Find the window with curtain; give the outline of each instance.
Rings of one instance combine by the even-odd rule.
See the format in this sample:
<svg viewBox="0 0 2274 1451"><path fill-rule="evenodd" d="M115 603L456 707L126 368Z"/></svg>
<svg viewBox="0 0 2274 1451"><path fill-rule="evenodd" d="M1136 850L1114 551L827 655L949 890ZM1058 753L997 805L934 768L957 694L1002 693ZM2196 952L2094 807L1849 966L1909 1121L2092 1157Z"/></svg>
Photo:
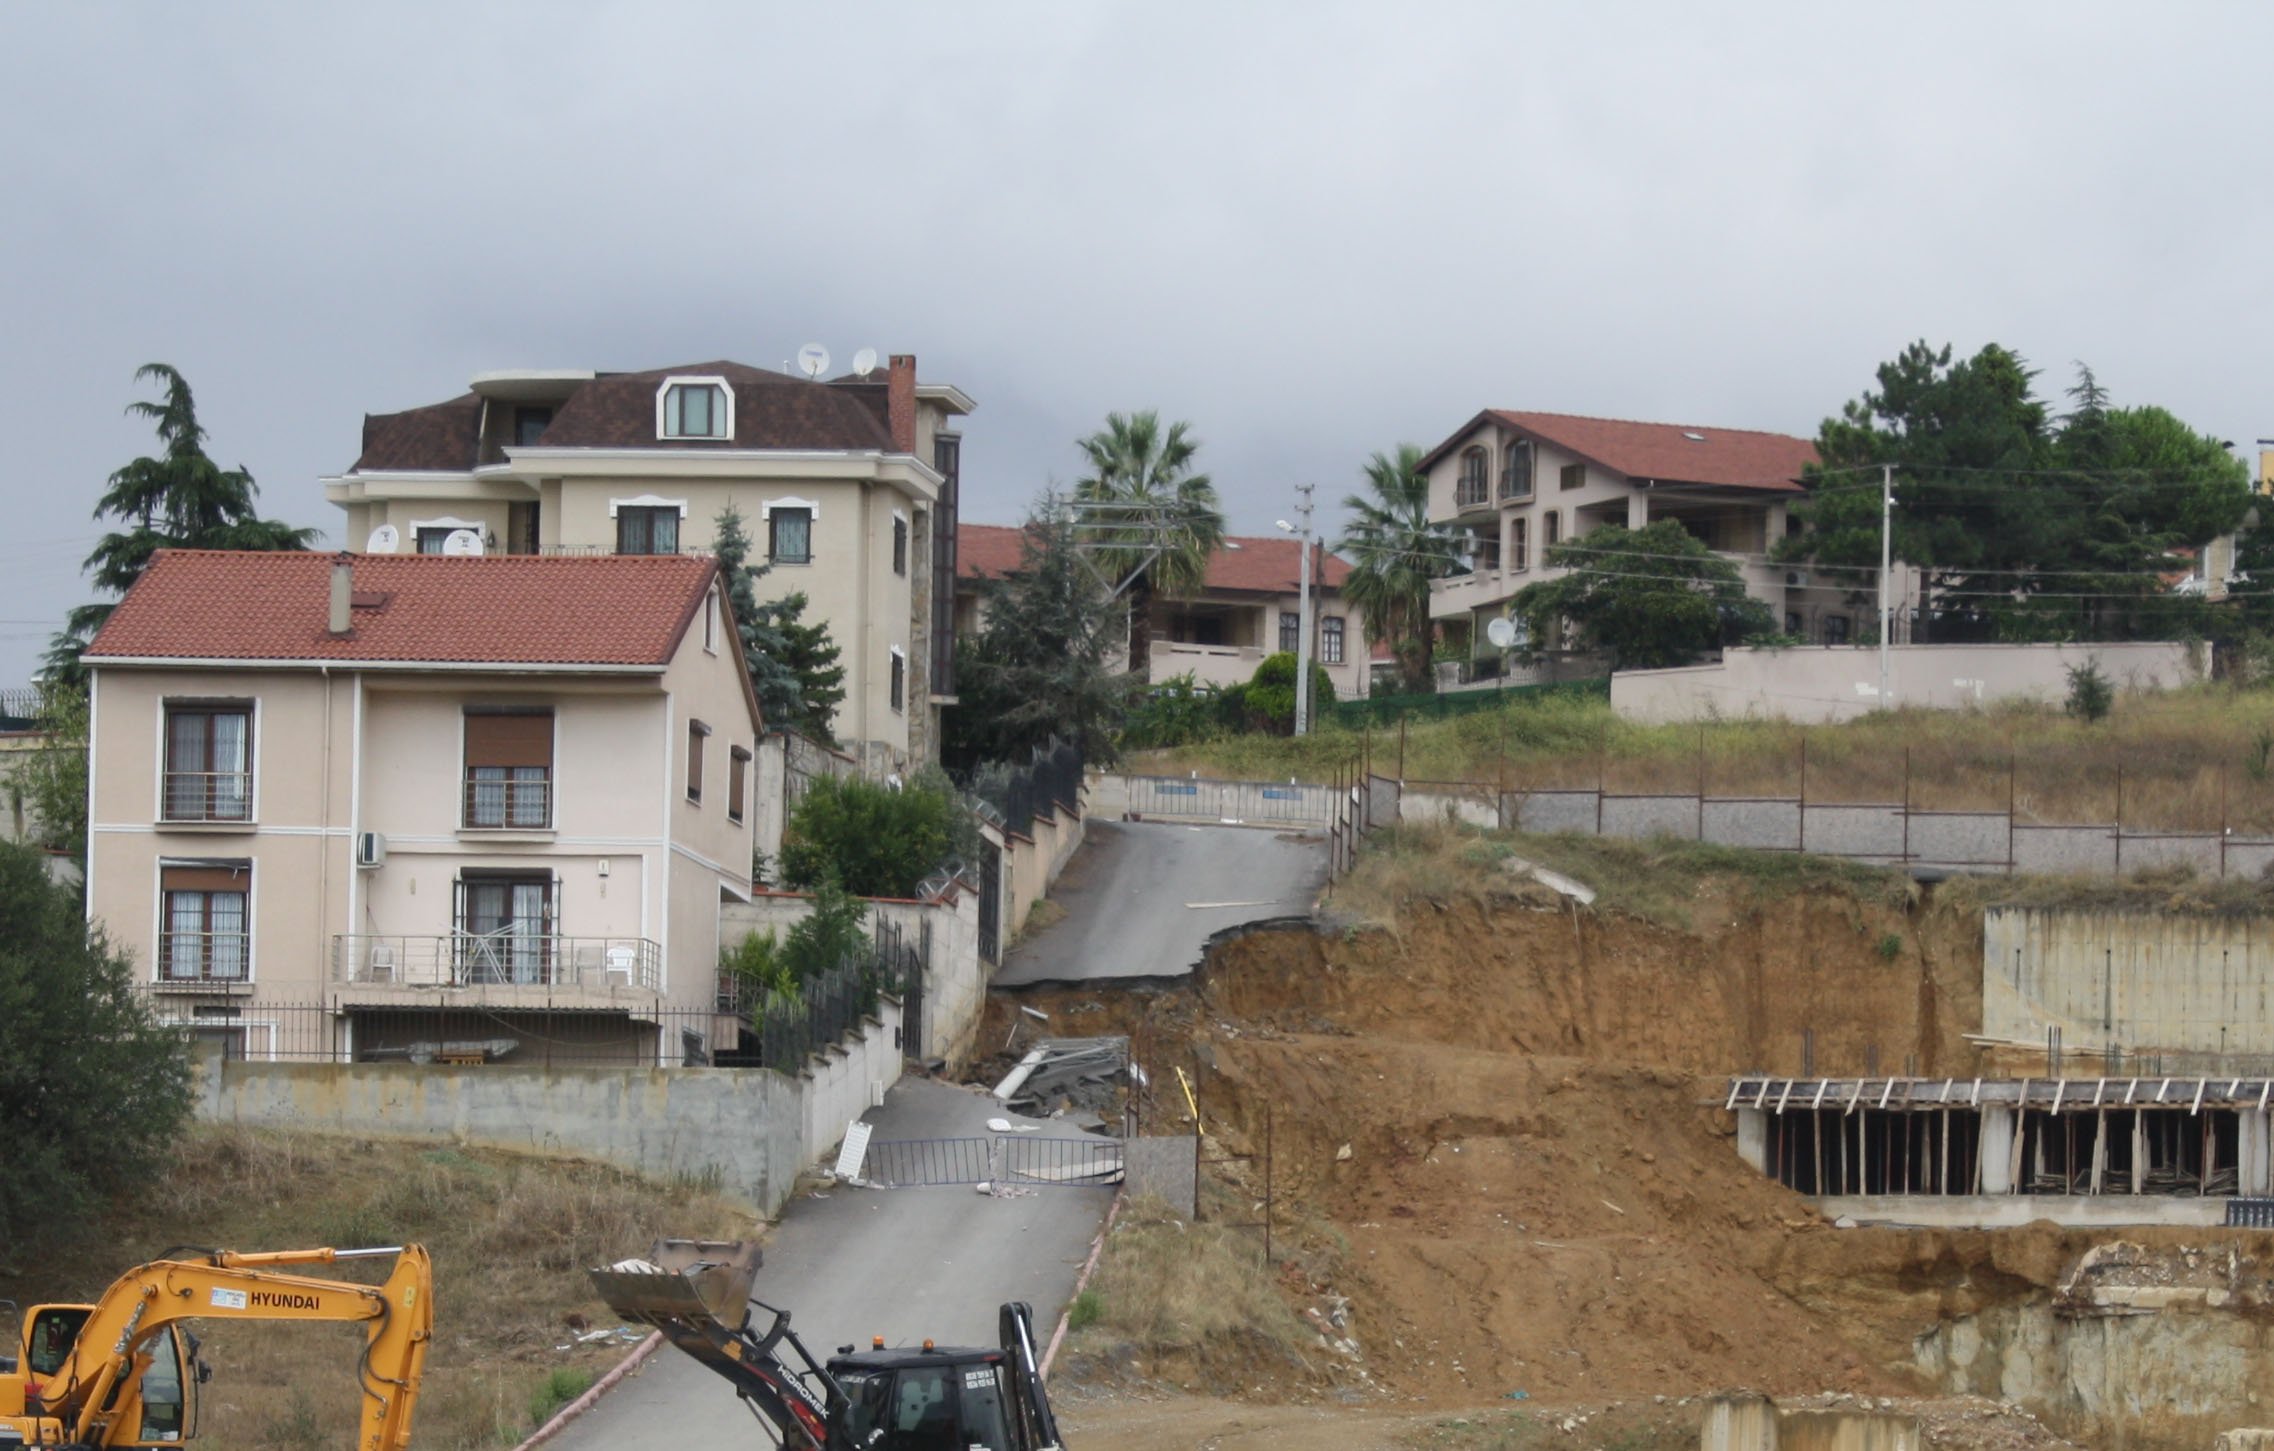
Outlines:
<svg viewBox="0 0 2274 1451"><path fill-rule="evenodd" d="M249 933L247 909L250 878L249 862L161 865L160 874L164 926L159 953L160 981L245 981L249 971Z"/></svg>
<svg viewBox="0 0 2274 1451"><path fill-rule="evenodd" d="M551 777L555 717L550 709L520 708L472 709L465 712L463 728L465 771L462 825L471 829L542 829L551 826Z"/></svg>
<svg viewBox="0 0 2274 1451"><path fill-rule="evenodd" d="M620 506L617 511L617 555L677 554L679 550L680 512L677 506Z"/></svg>
<svg viewBox="0 0 2274 1451"><path fill-rule="evenodd" d="M777 508L769 512L769 550L771 561L778 564L809 564L812 556L812 510L800 507Z"/></svg>
<svg viewBox="0 0 2274 1451"><path fill-rule="evenodd" d="M553 883L548 875L479 874L461 877L455 939L454 969L458 984L544 984L552 981L555 958Z"/></svg>
<svg viewBox="0 0 2274 1451"><path fill-rule="evenodd" d="M250 744L252 711L249 703L183 703L166 705L166 755L163 786L164 819L180 821L249 821L251 788Z"/></svg>

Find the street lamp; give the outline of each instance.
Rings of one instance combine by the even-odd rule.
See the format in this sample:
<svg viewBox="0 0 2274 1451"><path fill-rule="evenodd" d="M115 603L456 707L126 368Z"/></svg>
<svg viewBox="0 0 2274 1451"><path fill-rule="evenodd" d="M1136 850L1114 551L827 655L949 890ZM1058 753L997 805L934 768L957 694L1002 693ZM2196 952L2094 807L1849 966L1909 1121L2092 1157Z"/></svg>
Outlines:
<svg viewBox="0 0 2274 1451"><path fill-rule="evenodd" d="M1297 680L1295 694L1294 734L1299 737L1308 734L1312 625L1311 592L1311 523L1313 485L1305 484L1296 488L1302 500L1296 513L1301 522L1300 529L1283 519L1275 521L1279 529L1298 538L1301 556L1297 664Z"/></svg>

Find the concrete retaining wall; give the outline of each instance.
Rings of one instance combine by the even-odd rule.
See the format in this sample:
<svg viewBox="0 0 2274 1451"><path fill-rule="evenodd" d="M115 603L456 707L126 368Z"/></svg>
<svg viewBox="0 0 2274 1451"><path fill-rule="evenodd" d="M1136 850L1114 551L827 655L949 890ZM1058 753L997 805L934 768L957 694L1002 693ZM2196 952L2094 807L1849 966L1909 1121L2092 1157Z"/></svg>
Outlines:
<svg viewBox="0 0 2274 1451"><path fill-rule="evenodd" d="M945 1059L951 1068L960 1069L971 1055L984 1003L987 969L978 954L978 903L975 893L958 888L936 901L868 899L870 923L889 922L900 928L905 940L915 944L930 934L930 949L926 962L922 1023L905 1046L908 1057ZM721 909L721 943L738 944L748 935L770 931L779 936L811 912L810 898L802 894L766 892L747 903L725 903Z"/></svg>
<svg viewBox="0 0 2274 1451"><path fill-rule="evenodd" d="M1820 646L1776 649L1730 648L1719 664L1662 670L1617 672L1611 679L1611 705L1622 717L1652 723L1735 717L1781 718L1798 722L1837 722L1879 709L1879 651L1870 646ZM2168 688L2203 675L2195 648L2175 642L2093 644L1895 645L1889 650L1891 705L1957 708L2015 699L2059 700L2066 697L2068 668L2093 660L2121 688Z"/></svg>
<svg viewBox="0 0 2274 1451"><path fill-rule="evenodd" d="M2238 1055L2274 1055L2274 917L2105 912L2025 907L1992 907L1984 912L1983 1035L2012 1042L2043 1043L2049 1028L2059 1028L2065 1050L2097 1054L2112 1046L2128 1053L2231 1061Z"/></svg>
<svg viewBox="0 0 2274 1451"><path fill-rule="evenodd" d="M227 1061L213 1054L200 1058L195 1084L198 1116L207 1121L268 1128L310 1128L365 1137L440 1141L592 1159L651 1178L703 1180L762 1213L772 1214L787 1200L799 1171L832 1151L850 1122L900 1076L899 1004L887 998L878 1015L795 1078L768 1069L552 1069Z"/></svg>
<svg viewBox="0 0 2274 1451"><path fill-rule="evenodd" d="M2224 1225L2227 1198L2115 1194L2087 1195L1992 1195L1820 1196L1813 1201L1826 1217L1865 1226L1966 1229L2017 1228L2040 1220L2075 1227L2118 1227L2152 1225L2207 1227Z"/></svg>

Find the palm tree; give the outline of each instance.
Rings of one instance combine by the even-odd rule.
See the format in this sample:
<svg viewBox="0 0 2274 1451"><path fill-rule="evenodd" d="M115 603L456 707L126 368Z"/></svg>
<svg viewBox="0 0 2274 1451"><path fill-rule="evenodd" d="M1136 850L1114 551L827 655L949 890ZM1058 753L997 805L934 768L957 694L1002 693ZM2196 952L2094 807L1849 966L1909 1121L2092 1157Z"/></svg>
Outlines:
<svg viewBox="0 0 2274 1451"><path fill-rule="evenodd" d="M1368 644L1388 643L1395 657L1401 685L1406 691L1425 691L1429 683L1432 631L1429 608L1429 582L1458 568L1458 541L1451 527L1430 521L1427 480L1420 468L1424 450L1413 444L1400 444L1393 455L1376 452L1363 468L1370 495L1351 494L1342 501L1352 517L1334 548L1353 564L1341 591L1363 613Z"/></svg>
<svg viewBox="0 0 2274 1451"><path fill-rule="evenodd" d="M1111 589L1126 590L1129 599L1128 668L1142 679L1149 671L1150 615L1153 596L1186 597L1199 592L1210 557L1224 542L1224 521L1216 491L1207 475L1191 472L1198 446L1184 421L1172 423L1164 433L1155 410L1127 414L1109 413L1105 429L1079 441L1090 471L1074 486L1085 546Z"/></svg>

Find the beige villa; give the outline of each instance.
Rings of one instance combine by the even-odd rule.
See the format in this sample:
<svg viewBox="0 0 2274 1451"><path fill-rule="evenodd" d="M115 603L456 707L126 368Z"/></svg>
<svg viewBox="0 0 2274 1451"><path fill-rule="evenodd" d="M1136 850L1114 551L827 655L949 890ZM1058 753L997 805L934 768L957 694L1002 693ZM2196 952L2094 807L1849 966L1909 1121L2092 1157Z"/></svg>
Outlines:
<svg viewBox="0 0 2274 1451"><path fill-rule="evenodd" d="M1803 495L1802 471L1815 457L1814 445L1804 438L1760 431L1605 419L1549 413L1485 410L1426 455L1431 517L1466 536L1467 570L1432 583L1431 615L1451 640L1481 647L1486 622L1506 613L1508 602L1524 585L1566 572L1545 564L1545 550L1609 523L1635 529L1669 518L1737 566L1748 593L1771 607L1787 633L1817 644L1846 644L1872 626L1870 607L1853 603L1857 590L1876 590L1875 579L1851 571L1832 581L1800 566L1774 562L1768 554L1796 525L1787 508ZM1897 566L1899 619L1917 602L1909 569Z"/></svg>
<svg viewBox="0 0 2274 1451"><path fill-rule="evenodd" d="M1190 672L1200 684L1246 684L1267 654L1296 650L1300 635L1300 549L1288 536L1229 536L1209 559L1203 589L1188 601L1156 596L1152 603L1150 679L1157 682ZM1363 617L1341 593L1351 566L1321 546L1312 561L1313 656L1332 679L1339 698L1350 699L1368 694L1369 660ZM1021 561L1020 531L1014 527L964 524L960 532L956 602L957 629L974 633L983 618L984 582L1015 572Z"/></svg>
<svg viewBox="0 0 2274 1451"><path fill-rule="evenodd" d="M91 675L89 919L129 956L161 1014L247 1058L704 1063L739 1046L735 1019L716 1015L720 904L751 897L753 756L762 723L713 562L705 558L262 554L160 551L85 653Z"/></svg>
<svg viewBox="0 0 2274 1451"><path fill-rule="evenodd" d="M808 619L826 622L847 676L834 734L874 772L937 757L938 712L953 699L952 601L961 438L955 423L975 405L953 385L919 383L914 356L898 355L879 373L817 381L724 361L629 373L531 369L480 374L458 398L406 411L365 417L360 456L346 473L322 480L328 498L345 512L343 539L367 553L439 553L449 548L512 555L665 555L708 551L719 512L732 503L753 538L752 562L771 566L756 586L761 600L804 592Z"/></svg>

